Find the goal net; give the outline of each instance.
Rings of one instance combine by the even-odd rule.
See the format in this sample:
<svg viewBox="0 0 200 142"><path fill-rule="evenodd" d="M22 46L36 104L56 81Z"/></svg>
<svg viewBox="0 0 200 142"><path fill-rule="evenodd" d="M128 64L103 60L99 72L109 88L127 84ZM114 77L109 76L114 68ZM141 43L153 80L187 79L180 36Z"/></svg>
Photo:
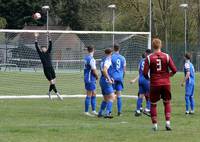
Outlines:
<svg viewBox="0 0 200 142"><path fill-rule="evenodd" d="M50 30L49 33L52 40L53 46L51 55L52 57L52 61L56 74L57 85L59 89L62 94L68 94L72 95L77 94L84 94L83 73L83 58L87 53L85 48L89 45L95 45L95 52L94 57L97 61L97 67L99 70L99 64L101 59L104 55L104 48L113 48L113 42L119 44L121 48L120 53L126 58L127 62L127 68L128 72L132 72L137 70L138 63L140 58L142 54L149 46L150 36L148 32L117 32L73 31L62 31ZM48 87L48 83L43 73L42 65L34 45L34 33L39 33L38 42L40 46L47 46L47 31L43 30L0 30L0 76L2 84L0 87L0 95L42 95L47 94ZM99 89L99 85L97 85L97 93L100 93ZM112 40L114 35L114 41Z"/></svg>

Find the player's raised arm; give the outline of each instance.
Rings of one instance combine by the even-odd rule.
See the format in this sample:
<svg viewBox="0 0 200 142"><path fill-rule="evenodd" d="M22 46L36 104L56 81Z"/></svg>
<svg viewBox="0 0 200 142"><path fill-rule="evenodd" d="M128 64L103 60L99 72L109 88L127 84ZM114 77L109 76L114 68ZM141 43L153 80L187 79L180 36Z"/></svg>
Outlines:
<svg viewBox="0 0 200 142"><path fill-rule="evenodd" d="M146 79L149 79L148 72L149 74L149 63L148 58L149 60L148 56L145 60L144 69L143 70L143 74Z"/></svg>
<svg viewBox="0 0 200 142"><path fill-rule="evenodd" d="M171 57L169 57L169 68L171 69L170 76L173 76L177 71L177 69Z"/></svg>
<svg viewBox="0 0 200 142"><path fill-rule="evenodd" d="M39 34L37 33L34 34L35 38L35 47L38 53L40 53L41 52L38 45L38 38Z"/></svg>
<svg viewBox="0 0 200 142"><path fill-rule="evenodd" d="M50 53L52 49L52 41L49 35L49 32L48 35L47 34L49 42L48 51Z"/></svg>

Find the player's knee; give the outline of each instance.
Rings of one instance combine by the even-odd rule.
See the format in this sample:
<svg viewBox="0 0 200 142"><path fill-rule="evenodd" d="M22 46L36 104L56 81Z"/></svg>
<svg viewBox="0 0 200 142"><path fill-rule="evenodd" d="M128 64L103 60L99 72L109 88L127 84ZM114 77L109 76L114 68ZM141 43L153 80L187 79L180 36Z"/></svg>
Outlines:
<svg viewBox="0 0 200 142"><path fill-rule="evenodd" d="M145 97L146 100L148 101L150 98L148 94L146 94Z"/></svg>
<svg viewBox="0 0 200 142"><path fill-rule="evenodd" d="M144 94L138 94L140 95L137 97L142 98L144 97Z"/></svg>
<svg viewBox="0 0 200 142"><path fill-rule="evenodd" d="M87 91L87 96L92 96L93 95L92 91Z"/></svg>
<svg viewBox="0 0 200 142"><path fill-rule="evenodd" d="M50 84L55 84L56 80L55 82L55 79L54 79L50 81Z"/></svg>
<svg viewBox="0 0 200 142"><path fill-rule="evenodd" d="M191 96L189 94L185 94L185 98L189 98Z"/></svg>
<svg viewBox="0 0 200 142"><path fill-rule="evenodd" d="M189 98L190 100L195 98L194 97L192 94L190 97L189 95Z"/></svg>
<svg viewBox="0 0 200 142"><path fill-rule="evenodd" d="M115 98L113 96L109 98L108 101L113 102L114 102Z"/></svg>
<svg viewBox="0 0 200 142"><path fill-rule="evenodd" d="M118 96L117 97L121 96L121 91L116 91L116 93L114 93Z"/></svg>
<svg viewBox="0 0 200 142"><path fill-rule="evenodd" d="M164 105L165 104L169 104L170 102L170 100L163 100Z"/></svg>
<svg viewBox="0 0 200 142"><path fill-rule="evenodd" d="M104 95L103 99L104 97L104 101L108 102L106 101L108 101L108 96Z"/></svg>
<svg viewBox="0 0 200 142"><path fill-rule="evenodd" d="M112 93L109 95L108 96L109 101L114 101L115 99L116 98L114 93Z"/></svg>
<svg viewBox="0 0 200 142"><path fill-rule="evenodd" d="M152 107L153 106L156 106L158 104L155 102L151 102Z"/></svg>
<svg viewBox="0 0 200 142"><path fill-rule="evenodd" d="M93 90L92 95L92 96L96 96L96 94Z"/></svg>

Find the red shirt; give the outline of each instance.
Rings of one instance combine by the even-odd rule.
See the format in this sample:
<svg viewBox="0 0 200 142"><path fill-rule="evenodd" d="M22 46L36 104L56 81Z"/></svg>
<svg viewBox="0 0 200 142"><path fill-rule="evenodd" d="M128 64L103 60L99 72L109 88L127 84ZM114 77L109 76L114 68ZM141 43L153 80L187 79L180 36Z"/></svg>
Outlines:
<svg viewBox="0 0 200 142"><path fill-rule="evenodd" d="M158 52L151 54L146 58L144 68L143 73L145 77L148 76L149 69L150 71L150 85L152 86L169 85L170 85L170 76L176 73L177 71L176 66L175 66L173 61L169 55L165 53L161 52ZM169 70L169 68L172 71L171 73Z"/></svg>

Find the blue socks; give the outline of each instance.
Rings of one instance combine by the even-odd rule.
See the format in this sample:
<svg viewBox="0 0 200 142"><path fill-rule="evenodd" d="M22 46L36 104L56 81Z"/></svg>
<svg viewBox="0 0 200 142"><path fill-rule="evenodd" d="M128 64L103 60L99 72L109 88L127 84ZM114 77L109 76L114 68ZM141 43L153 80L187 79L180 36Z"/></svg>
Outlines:
<svg viewBox="0 0 200 142"><path fill-rule="evenodd" d="M85 112L89 112L89 109L91 97L90 96L86 96L85 101Z"/></svg>
<svg viewBox="0 0 200 142"><path fill-rule="evenodd" d="M112 113L112 108L113 102L112 101L108 101L106 111L106 115L109 116L110 114L111 111Z"/></svg>
<svg viewBox="0 0 200 142"><path fill-rule="evenodd" d="M140 110L143 100L143 98L138 97L137 102L137 108L135 109Z"/></svg>
<svg viewBox="0 0 200 142"><path fill-rule="evenodd" d="M122 100L121 96L118 96L117 99L117 103L118 113L121 113L122 109Z"/></svg>
<svg viewBox="0 0 200 142"><path fill-rule="evenodd" d="M190 104L189 95L185 95L186 108L186 111L189 112L189 106Z"/></svg>
<svg viewBox="0 0 200 142"><path fill-rule="evenodd" d="M92 96L91 99L91 101L92 111L96 111L96 96Z"/></svg>
<svg viewBox="0 0 200 142"><path fill-rule="evenodd" d="M194 111L195 102L194 101L194 96L190 96L189 99L190 99L190 103L191 111Z"/></svg>
<svg viewBox="0 0 200 142"><path fill-rule="evenodd" d="M107 105L107 102L106 101L102 101L99 113L99 115L102 115L103 111L104 111Z"/></svg>
<svg viewBox="0 0 200 142"><path fill-rule="evenodd" d="M191 111L194 111L195 102L194 101L194 97L192 96L187 95L185 96L186 108L187 113L189 111L189 107L190 105Z"/></svg>
<svg viewBox="0 0 200 142"><path fill-rule="evenodd" d="M87 96L86 95L85 102L85 112L89 112L90 103L91 101L92 111L96 111L96 96L91 96L93 97Z"/></svg>
<svg viewBox="0 0 200 142"><path fill-rule="evenodd" d="M151 105L150 101L151 100L146 100L146 108L150 110L150 103Z"/></svg>

